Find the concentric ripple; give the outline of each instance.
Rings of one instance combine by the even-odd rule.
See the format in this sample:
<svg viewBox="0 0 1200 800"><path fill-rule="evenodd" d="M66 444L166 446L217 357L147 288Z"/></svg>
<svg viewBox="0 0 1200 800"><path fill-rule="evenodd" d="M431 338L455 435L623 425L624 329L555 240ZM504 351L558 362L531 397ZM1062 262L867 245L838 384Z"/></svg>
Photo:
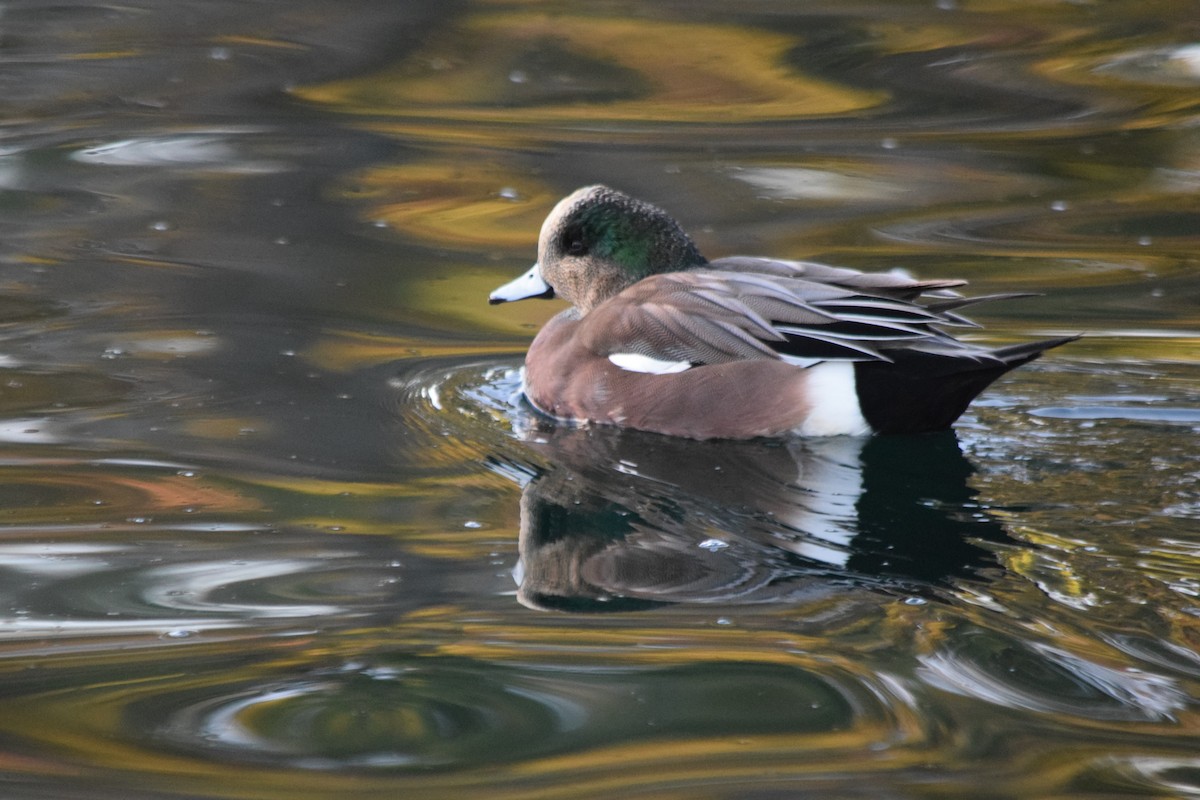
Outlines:
<svg viewBox="0 0 1200 800"><path fill-rule="evenodd" d="M177 675L164 680L113 681L13 702L0 730L20 738L36 737L72 718L90 732L79 741L98 748L84 759L109 759L113 748L141 754L140 761L152 765L167 757L317 770L452 771L456 774L500 764L534 763L567 752L593 752L597 765L634 764L626 747L639 743L660 753L648 763L661 765L660 757L706 769L700 753L723 760L744 754L738 741L751 736L795 754L815 746L814 754L834 748L863 749L879 737L898 745L913 734L898 727L879 692L857 685L839 671L756 661L719 661L653 668L614 667L584 670L548 663L532 669L460 657L378 653L361 660L305 670L287 666L265 677L236 670L219 683ZM696 757L669 742L686 742L698 748ZM25 704L42 714L36 721L25 715Z"/></svg>
<svg viewBox="0 0 1200 800"><path fill-rule="evenodd" d="M567 686L548 681L546 686L463 660L416 659L369 665L352 664L198 699L189 692L141 699L126 711L134 728L152 732L156 746L240 761L279 761L314 769L357 767L386 768L464 766L479 760L510 760L553 748L560 734L580 727L589 709L567 695Z"/></svg>
<svg viewBox="0 0 1200 800"><path fill-rule="evenodd" d="M398 454L406 463L461 464L463 459L474 460L491 457L496 451L511 451L514 439L522 439L545 422L521 397L519 360L508 363L476 358L416 359L400 363L386 381L395 394L391 401L395 434L392 438Z"/></svg>

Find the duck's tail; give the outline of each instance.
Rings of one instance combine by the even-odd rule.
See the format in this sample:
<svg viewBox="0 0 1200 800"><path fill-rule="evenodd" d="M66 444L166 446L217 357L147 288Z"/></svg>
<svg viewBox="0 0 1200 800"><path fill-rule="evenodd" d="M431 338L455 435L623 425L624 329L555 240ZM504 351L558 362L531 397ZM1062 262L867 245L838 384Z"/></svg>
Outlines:
<svg viewBox="0 0 1200 800"><path fill-rule="evenodd" d="M964 348L961 352L894 349L886 352L891 361L863 361L855 363L856 390L863 416L876 433L922 433L949 428L981 392L1003 374L1035 359L1048 350L1079 339L1074 335L1010 346L989 351Z"/></svg>

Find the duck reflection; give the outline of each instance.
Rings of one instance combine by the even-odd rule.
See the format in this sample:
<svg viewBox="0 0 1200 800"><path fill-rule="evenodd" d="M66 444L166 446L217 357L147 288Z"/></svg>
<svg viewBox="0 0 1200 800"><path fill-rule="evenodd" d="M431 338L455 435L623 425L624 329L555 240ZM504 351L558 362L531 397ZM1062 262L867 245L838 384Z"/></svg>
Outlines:
<svg viewBox="0 0 1200 800"><path fill-rule="evenodd" d="M572 428L538 422L520 435L549 466L539 468L495 460L493 467L524 483L520 509L520 561L515 571L520 602L532 608L589 611L633 610L666 603L760 603L793 601L830 591L831 583L868 582L917 593L996 563L977 542L1007 540L1002 524L978 507L967 481L973 470L952 432L931 435L864 438L841 437L783 441L693 441L604 427Z"/></svg>

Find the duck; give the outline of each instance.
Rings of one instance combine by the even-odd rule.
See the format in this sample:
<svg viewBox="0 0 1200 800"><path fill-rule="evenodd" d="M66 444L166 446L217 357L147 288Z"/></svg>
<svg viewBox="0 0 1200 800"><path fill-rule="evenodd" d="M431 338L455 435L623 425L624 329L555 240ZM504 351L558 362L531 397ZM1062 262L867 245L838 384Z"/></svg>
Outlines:
<svg viewBox="0 0 1200 800"><path fill-rule="evenodd" d="M534 267L490 293L491 305L533 298L560 298L571 305L544 324L530 345L522 368L521 391L535 410L574 425L610 425L699 440L927 433L949 429L977 396L1002 375L1077 337L1065 336L992 349L955 338L947 329L979 326L957 313L966 306L1023 294L966 297L956 291L967 282L955 279L919 280L904 271L866 272L814 262L747 256L706 259L680 224L662 208L601 184L574 190L554 206L541 227Z"/></svg>

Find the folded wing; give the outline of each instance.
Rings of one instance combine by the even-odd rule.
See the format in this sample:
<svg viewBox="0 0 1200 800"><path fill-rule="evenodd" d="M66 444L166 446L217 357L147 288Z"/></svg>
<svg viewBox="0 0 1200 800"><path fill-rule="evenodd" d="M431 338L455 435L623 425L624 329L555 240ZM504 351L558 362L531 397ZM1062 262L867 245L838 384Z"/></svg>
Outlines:
<svg viewBox="0 0 1200 800"><path fill-rule="evenodd" d="M956 280L919 281L896 273L866 273L804 262L738 258L718 261L709 268L653 276L633 285L593 310L581 322L580 336L601 355L623 358L632 354L679 368L747 359L782 359L803 365L826 359L890 362L897 348L988 360L993 357L988 350L960 342L941 329L972 324L955 310L987 298L962 298L948 290L964 284Z"/></svg>

